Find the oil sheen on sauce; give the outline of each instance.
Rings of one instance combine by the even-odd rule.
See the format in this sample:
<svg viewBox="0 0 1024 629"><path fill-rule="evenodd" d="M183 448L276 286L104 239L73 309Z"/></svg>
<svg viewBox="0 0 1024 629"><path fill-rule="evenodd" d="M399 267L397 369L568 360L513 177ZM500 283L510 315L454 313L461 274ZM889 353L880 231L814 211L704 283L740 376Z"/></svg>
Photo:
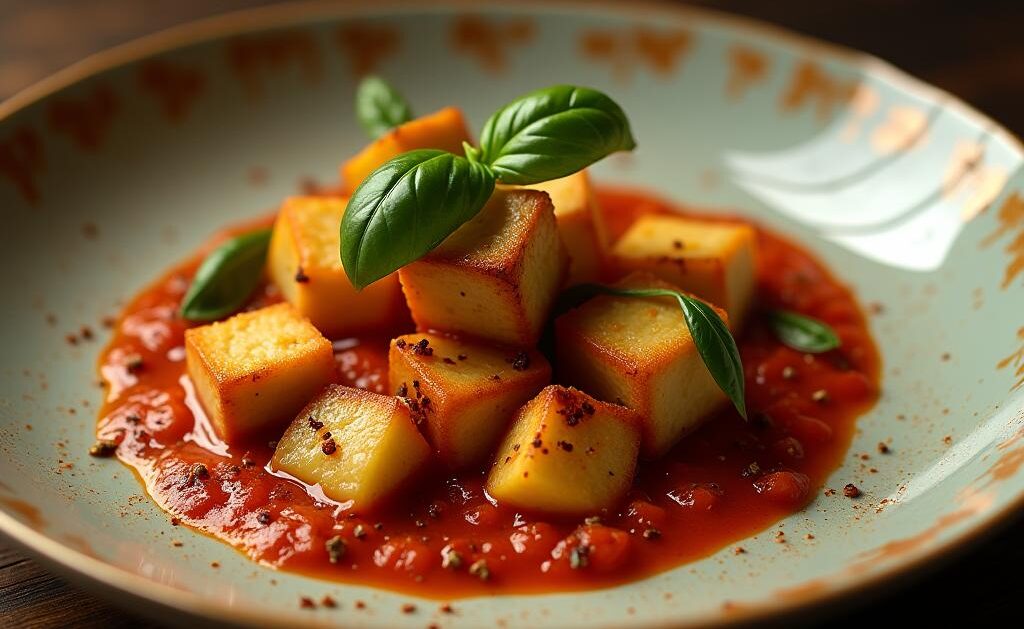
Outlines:
<svg viewBox="0 0 1024 629"><path fill-rule="evenodd" d="M484 470L452 476L436 470L386 512L356 513L296 481L271 474L266 467L274 445L267 440L229 447L217 437L196 399L185 370L183 339L188 324L175 315L202 255L180 264L131 300L119 318L113 339L98 361L106 398L98 419L97 437L118 442L117 457L137 473L152 498L178 522L227 542L256 561L279 569L439 598L492 594L593 589L636 580L705 556L768 527L819 497L826 476L840 465L851 441L856 418L875 402L879 385L879 356L856 298L811 253L775 234L760 228L756 308L785 307L828 322L843 340L841 349L818 355L804 354L780 345L756 311L738 341L744 365L750 421L745 421L730 409L713 418L660 461L641 463L632 491L619 510L582 521L546 518L492 504L483 491ZM387 394L387 339L412 329L410 325L373 336L335 342L342 383ZM614 237L641 213L688 211L634 190L601 188L599 197ZM324 544L338 535L347 542L344 555L332 564ZM280 300L270 285L252 299L251 308ZM470 574L466 567L483 558L490 578ZM441 565L451 549L463 559L459 568ZM264 219L232 231L269 223Z"/></svg>

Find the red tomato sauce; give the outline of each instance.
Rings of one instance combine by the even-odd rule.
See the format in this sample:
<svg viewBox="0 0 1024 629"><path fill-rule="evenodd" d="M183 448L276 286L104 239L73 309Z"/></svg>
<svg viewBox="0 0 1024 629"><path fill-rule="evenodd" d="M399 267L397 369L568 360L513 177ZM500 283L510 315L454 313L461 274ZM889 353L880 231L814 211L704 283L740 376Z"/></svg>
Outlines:
<svg viewBox="0 0 1024 629"><path fill-rule="evenodd" d="M264 565L340 581L372 585L438 599L489 594L592 589L640 579L702 557L764 529L806 506L841 462L851 441L857 417L875 402L879 388L880 358L855 297L809 251L761 228L756 308L786 307L828 322L842 339L842 348L814 356L784 347L772 334L759 310L752 315L739 344L744 364L749 422L730 409L713 418L660 461L642 462L627 501L617 512L601 514L599 520L557 520L493 505L482 489L486 470L454 476L439 471L428 475L387 513L353 513L293 480L272 475L267 468L273 445L264 441L229 447L218 439L195 398L184 368L184 331L189 325L175 315L202 255L182 263L133 299L123 312L98 365L107 395L98 420L97 437L118 442L117 456L138 474L152 498L171 515L171 524L183 523L224 541ZM343 383L387 394L387 340L408 329L382 330L380 336L336 341L336 355ZM613 234L619 234L638 214L650 212L676 212L680 209L642 193L619 189L601 189L599 196ZM324 544L337 535L346 540L346 553L332 564ZM273 286L264 286L249 306L258 307L280 300ZM459 569L441 565L450 548L463 557ZM468 565L486 559L488 579L469 573Z"/></svg>

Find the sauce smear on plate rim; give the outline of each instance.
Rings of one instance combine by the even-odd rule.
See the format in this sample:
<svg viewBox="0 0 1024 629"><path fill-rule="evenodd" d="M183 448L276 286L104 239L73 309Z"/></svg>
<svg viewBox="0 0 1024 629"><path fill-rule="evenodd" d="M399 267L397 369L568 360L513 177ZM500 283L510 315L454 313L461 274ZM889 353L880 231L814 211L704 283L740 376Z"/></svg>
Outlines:
<svg viewBox="0 0 1024 629"><path fill-rule="evenodd" d="M263 565L344 582L364 584L441 599L497 593L518 593L595 589L637 580L700 558L765 529L810 503L845 457L854 432L856 418L873 405L879 389L880 359L857 299L810 252L759 226L756 306L738 343L744 364L749 423L729 407L686 438L661 460L641 463L631 493L618 512L567 520L536 516L493 504L483 490L486 469L454 476L439 471L428 475L389 511L364 515L324 497L317 488L267 471L274 444L263 441L230 447L219 439L199 405L185 372L184 331L190 325L176 315L201 255L180 264L134 298L120 315L113 340L100 356L99 369L107 393L96 428L99 440L117 443L116 456L138 474L151 497L171 515L171 524L185 524L227 542ZM342 384L387 394L387 341L414 328L409 325L372 336L334 342ZM779 307L808 314L832 326L842 341L840 349L812 356L783 346L772 333L763 311ZM642 213L681 212L679 208L634 189L598 188L598 195L613 238ZM281 301L269 283L251 300L253 309ZM231 232L270 225L270 218Z"/></svg>

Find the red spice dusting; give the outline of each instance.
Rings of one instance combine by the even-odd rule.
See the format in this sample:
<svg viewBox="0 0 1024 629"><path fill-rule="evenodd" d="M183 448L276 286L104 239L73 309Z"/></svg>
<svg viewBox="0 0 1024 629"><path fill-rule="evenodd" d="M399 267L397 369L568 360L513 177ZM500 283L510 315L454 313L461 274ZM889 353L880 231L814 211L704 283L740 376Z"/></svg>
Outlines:
<svg viewBox="0 0 1024 629"><path fill-rule="evenodd" d="M450 614L454 613L454 607L449 603L442 603L439 608L441 612L446 614Z"/></svg>
<svg viewBox="0 0 1024 629"><path fill-rule="evenodd" d="M325 595L320 602L321 606L329 608L337 608L337 603L330 595Z"/></svg>
<svg viewBox="0 0 1024 629"><path fill-rule="evenodd" d="M362 610L366 608L367 607L365 602L361 600L356 600L354 604L356 609Z"/></svg>
<svg viewBox="0 0 1024 629"><path fill-rule="evenodd" d="M879 453L884 454L889 454L891 451L890 447L884 442L879 442L877 448Z"/></svg>
<svg viewBox="0 0 1024 629"><path fill-rule="evenodd" d="M530 367L530 356L525 352L519 352L514 356L506 359L506 362L510 362L514 370L519 371L524 371Z"/></svg>
<svg viewBox="0 0 1024 629"><path fill-rule="evenodd" d="M302 596L300 599L300 608L305 609L316 609L316 603L310 598L306 596Z"/></svg>
<svg viewBox="0 0 1024 629"><path fill-rule="evenodd" d="M433 349L429 347L429 340L424 338L412 346L412 350L414 354L422 356L433 356Z"/></svg>
<svg viewBox="0 0 1024 629"><path fill-rule="evenodd" d="M410 603L406 603L401 606L402 613L409 614L416 612L417 608L415 604Z"/></svg>
<svg viewBox="0 0 1024 629"><path fill-rule="evenodd" d="M844 496L853 499L860 497L862 494L861 490L855 485L851 483L844 486L843 492Z"/></svg>

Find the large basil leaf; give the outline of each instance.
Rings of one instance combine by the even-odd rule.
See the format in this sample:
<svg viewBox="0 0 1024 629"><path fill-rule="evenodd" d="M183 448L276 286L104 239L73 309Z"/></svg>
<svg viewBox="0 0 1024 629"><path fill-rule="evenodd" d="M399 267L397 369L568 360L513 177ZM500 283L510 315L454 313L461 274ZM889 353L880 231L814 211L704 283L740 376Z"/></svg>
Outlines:
<svg viewBox="0 0 1024 629"><path fill-rule="evenodd" d="M405 153L388 161L368 176L352 195L341 225L341 261L352 284L360 289L428 253L461 225L475 216L491 196L495 183L494 174L483 164L443 151L423 149Z"/></svg>
<svg viewBox="0 0 1024 629"><path fill-rule="evenodd" d="M364 78L360 83L357 89L355 103L357 119L366 132L373 138L383 135L393 128L412 119L413 115L409 104L395 88L379 77L372 75Z"/></svg>
<svg viewBox="0 0 1024 629"><path fill-rule="evenodd" d="M491 167L501 183L525 185L560 178L576 172L617 151L634 149L635 145L628 120L620 106L603 93L587 88L572 86L554 86L527 94L502 108L487 121L481 135L480 160Z"/></svg>
<svg viewBox="0 0 1024 629"><path fill-rule="evenodd" d="M716 383L729 398L741 416L747 418L745 402L745 381L739 351L734 339L725 323L709 305L684 293L668 289L624 289L595 284L584 284L571 288L564 297L567 303L578 303L582 297L597 294L606 294L614 296L642 298L657 297L672 297L679 303L687 326L702 359Z"/></svg>
<svg viewBox="0 0 1024 629"><path fill-rule="evenodd" d="M192 321L209 321L222 318L240 309L260 282L265 265L272 230L268 228L253 231L231 238L209 254L202 262L183 301L180 312L184 319Z"/></svg>
<svg viewBox="0 0 1024 629"><path fill-rule="evenodd" d="M824 322L795 312L784 310L774 310L769 313L769 321L776 336L782 343L796 350L811 353L822 353L839 347L841 342L834 330Z"/></svg>

